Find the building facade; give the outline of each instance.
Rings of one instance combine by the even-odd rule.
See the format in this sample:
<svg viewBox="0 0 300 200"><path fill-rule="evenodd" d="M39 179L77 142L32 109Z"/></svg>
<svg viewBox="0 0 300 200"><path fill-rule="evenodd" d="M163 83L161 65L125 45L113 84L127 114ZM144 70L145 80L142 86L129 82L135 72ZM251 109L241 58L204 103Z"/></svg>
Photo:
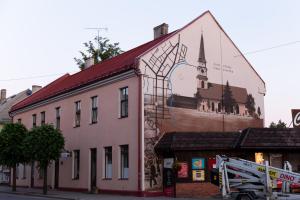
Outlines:
<svg viewBox="0 0 300 200"><path fill-rule="evenodd" d="M52 124L61 130L66 140L65 151L70 156L65 156L48 167L49 186L63 189L89 191L97 189L103 192L115 192L131 194L151 194L162 191L162 181L163 177L162 160L154 153L154 146L164 133L172 131L235 131L250 127L263 127L264 121L264 107L265 83L227 35L209 11L207 11L186 26L171 33L167 33L168 29L167 23L154 28L155 39L113 58L92 66L72 75L66 74L23 101L17 104L12 108L11 113L15 122L20 119L28 129L45 123ZM35 164L23 167L23 179L18 179L17 184L24 186L42 186L42 179Z"/></svg>

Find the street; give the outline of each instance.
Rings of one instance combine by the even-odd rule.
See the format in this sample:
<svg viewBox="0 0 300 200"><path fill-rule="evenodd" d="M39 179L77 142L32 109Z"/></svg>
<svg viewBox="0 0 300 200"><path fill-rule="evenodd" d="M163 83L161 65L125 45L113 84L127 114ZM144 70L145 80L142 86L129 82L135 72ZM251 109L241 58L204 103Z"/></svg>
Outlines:
<svg viewBox="0 0 300 200"><path fill-rule="evenodd" d="M10 194L0 193L0 200L36 200L34 199L39 200L48 200L52 199L53 200L53 198L51 198L38 197L30 196L18 195Z"/></svg>

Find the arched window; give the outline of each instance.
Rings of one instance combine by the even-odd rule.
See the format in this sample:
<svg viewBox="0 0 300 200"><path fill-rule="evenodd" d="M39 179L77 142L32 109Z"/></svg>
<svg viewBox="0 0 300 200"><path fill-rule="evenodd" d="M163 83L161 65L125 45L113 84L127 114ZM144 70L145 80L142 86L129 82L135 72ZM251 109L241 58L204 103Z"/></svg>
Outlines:
<svg viewBox="0 0 300 200"><path fill-rule="evenodd" d="M212 106L210 107L212 107L212 111L215 111L215 106L214 102L212 102Z"/></svg>
<svg viewBox="0 0 300 200"><path fill-rule="evenodd" d="M238 103L235 107L236 113L237 114L239 114L239 107Z"/></svg>
<svg viewBox="0 0 300 200"><path fill-rule="evenodd" d="M201 88L204 88L204 81L201 81Z"/></svg>
<svg viewBox="0 0 300 200"><path fill-rule="evenodd" d="M203 105L202 104L203 112L205 110L205 106Z"/></svg>

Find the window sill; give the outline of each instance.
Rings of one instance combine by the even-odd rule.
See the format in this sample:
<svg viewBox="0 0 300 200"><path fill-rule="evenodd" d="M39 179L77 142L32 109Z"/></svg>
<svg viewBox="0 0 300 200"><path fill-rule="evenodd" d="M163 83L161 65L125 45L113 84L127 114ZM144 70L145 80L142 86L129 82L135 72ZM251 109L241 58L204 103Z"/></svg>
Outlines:
<svg viewBox="0 0 300 200"><path fill-rule="evenodd" d="M77 126L73 126L73 128L77 128L81 126L79 125L75 125Z"/></svg>
<svg viewBox="0 0 300 200"><path fill-rule="evenodd" d="M94 122L91 122L90 125L93 125L98 123L98 121Z"/></svg>
<svg viewBox="0 0 300 200"><path fill-rule="evenodd" d="M129 180L129 178L120 178L117 180L125 181Z"/></svg>
<svg viewBox="0 0 300 200"><path fill-rule="evenodd" d="M112 178L102 178L102 180L105 180L103 181L108 180L112 180Z"/></svg>
<svg viewBox="0 0 300 200"><path fill-rule="evenodd" d="M120 116L119 119L121 119L128 118L128 114L127 116Z"/></svg>
<svg viewBox="0 0 300 200"><path fill-rule="evenodd" d="M72 181L76 181L80 179L78 178L72 178Z"/></svg>

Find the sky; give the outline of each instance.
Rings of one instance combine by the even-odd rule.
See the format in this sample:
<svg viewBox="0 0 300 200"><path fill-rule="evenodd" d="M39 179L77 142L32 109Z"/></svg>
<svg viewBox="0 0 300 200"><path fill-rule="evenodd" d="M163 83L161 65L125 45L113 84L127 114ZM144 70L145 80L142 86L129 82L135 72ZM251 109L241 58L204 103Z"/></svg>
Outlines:
<svg viewBox="0 0 300 200"><path fill-rule="evenodd" d="M29 88L33 85L39 85L44 86L65 73L74 73L79 71L73 57L80 57L78 51L83 49L82 43L90 40L97 35L97 31L85 29L91 27L99 27L108 28L108 31L101 31L100 35L108 38L113 42L119 42L122 50L127 50L153 39L153 28L163 22L168 23L170 32L180 28L207 10L211 11L226 32L244 54L266 83L267 93L265 97L265 126L269 125L271 121L277 121L281 119L289 125L291 121L291 108L300 108L300 85L298 81L300 77L300 0L251 0L246 1L230 0L223 1L215 0L153 0L149 1L133 0L80 0L0 0L0 88L6 88L9 96ZM269 50L248 53L264 49Z"/></svg>

